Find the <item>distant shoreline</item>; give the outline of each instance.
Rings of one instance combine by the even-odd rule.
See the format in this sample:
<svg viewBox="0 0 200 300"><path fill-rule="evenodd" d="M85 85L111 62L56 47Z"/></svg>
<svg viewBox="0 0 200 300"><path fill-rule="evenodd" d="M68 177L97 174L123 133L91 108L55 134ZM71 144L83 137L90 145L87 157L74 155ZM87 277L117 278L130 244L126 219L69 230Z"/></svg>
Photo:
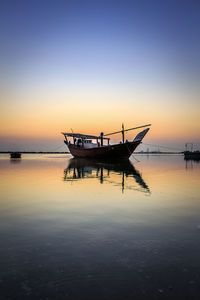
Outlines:
<svg viewBox="0 0 200 300"><path fill-rule="evenodd" d="M22 154L70 154L70 152L57 152L41 151L0 151L0 154L9 154L14 152L18 152Z"/></svg>
<svg viewBox="0 0 200 300"><path fill-rule="evenodd" d="M52 151L54 152L46 151L0 151L0 154L9 154L14 152L18 152L22 154L69 154L71 153L66 151L64 152L56 152ZM153 152L148 151L150 152L134 152L133 155L137 154L139 155L143 155L143 154L147 155L154 154L158 155L163 154L183 154L183 152L159 152L151 151Z"/></svg>
<svg viewBox="0 0 200 300"><path fill-rule="evenodd" d="M141 154L139 155L146 154L144 155L155 154L157 155L162 154L183 154L183 152L178 151L180 152L162 152L150 151L148 152L133 152L133 154Z"/></svg>

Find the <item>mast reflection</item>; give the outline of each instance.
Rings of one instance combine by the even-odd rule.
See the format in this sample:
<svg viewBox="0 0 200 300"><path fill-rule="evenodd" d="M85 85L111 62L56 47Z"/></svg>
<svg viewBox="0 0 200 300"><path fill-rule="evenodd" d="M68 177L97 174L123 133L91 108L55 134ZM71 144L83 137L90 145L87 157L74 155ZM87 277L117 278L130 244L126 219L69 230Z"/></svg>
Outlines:
<svg viewBox="0 0 200 300"><path fill-rule="evenodd" d="M150 194L150 190L147 184L146 184L138 170L136 170L130 160L113 162L105 162L94 160L73 158L69 160L69 165L64 171L64 181L75 181L90 178L95 178L100 180L98 181L102 184L105 182L114 185L119 185L120 183L123 192L125 188L127 189L131 189L144 192L145 193ZM131 184L127 185L126 180L131 177L135 180ZM121 176L121 183L117 182L115 175L116 174ZM134 184L137 183L137 185Z"/></svg>

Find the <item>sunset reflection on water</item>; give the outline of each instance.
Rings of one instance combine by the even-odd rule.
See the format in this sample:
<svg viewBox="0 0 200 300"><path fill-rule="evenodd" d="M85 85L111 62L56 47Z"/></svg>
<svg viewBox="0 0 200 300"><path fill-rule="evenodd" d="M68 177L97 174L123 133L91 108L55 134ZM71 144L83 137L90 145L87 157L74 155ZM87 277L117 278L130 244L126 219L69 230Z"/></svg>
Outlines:
<svg viewBox="0 0 200 300"><path fill-rule="evenodd" d="M0 286L4 299L56 299L114 299L128 299L133 296L139 299L148 299L149 292L156 297L164 294L167 300L180 296L195 299L199 296L200 260L200 230L200 193L199 186L200 164L195 162L185 162L182 155L160 155L148 156L144 155L132 157L131 161L124 164L118 163L103 163L71 159L71 155L23 155L21 160L11 162L8 156L2 155L0 159L0 168L1 204L0 219L1 255Z"/></svg>

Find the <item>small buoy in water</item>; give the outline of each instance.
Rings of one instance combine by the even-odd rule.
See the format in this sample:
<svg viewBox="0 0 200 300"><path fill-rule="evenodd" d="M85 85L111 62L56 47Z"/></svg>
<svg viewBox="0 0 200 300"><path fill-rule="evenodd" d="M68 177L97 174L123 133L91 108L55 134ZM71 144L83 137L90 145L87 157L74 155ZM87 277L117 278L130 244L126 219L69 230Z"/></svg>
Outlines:
<svg viewBox="0 0 200 300"><path fill-rule="evenodd" d="M21 153L19 152L11 152L10 154L10 158L21 158Z"/></svg>

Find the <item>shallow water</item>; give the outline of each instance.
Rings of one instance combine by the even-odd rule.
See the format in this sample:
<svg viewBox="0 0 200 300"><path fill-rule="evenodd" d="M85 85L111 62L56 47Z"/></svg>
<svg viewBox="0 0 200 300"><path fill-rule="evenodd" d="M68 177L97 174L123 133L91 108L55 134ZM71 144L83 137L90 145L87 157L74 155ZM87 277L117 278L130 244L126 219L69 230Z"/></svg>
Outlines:
<svg viewBox="0 0 200 300"><path fill-rule="evenodd" d="M190 161L185 162L182 155L155 156L137 155L127 164L102 163L74 160L68 155L47 155L22 155L22 160L10 160L8 155L0 155L0 187L1 191L0 208L0 299L53 299L178 299L200 299L200 163Z"/></svg>

